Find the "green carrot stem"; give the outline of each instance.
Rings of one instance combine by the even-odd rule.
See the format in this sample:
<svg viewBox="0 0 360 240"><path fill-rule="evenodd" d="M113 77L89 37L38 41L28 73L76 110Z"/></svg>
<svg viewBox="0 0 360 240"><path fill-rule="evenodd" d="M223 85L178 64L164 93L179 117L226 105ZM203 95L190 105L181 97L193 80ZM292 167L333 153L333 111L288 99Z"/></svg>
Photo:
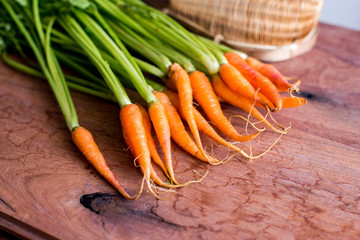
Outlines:
<svg viewBox="0 0 360 240"><path fill-rule="evenodd" d="M227 46L223 44L217 43L207 38L203 37L199 35L196 35L197 38L206 45L210 48L215 48L219 49L223 53L230 52L234 52L241 56L244 60L245 59L249 56L246 53L236 50Z"/></svg>
<svg viewBox="0 0 360 240"><path fill-rule="evenodd" d="M179 51L193 59L198 61L205 66L210 73L217 73L219 69L219 63L208 54L203 52L198 46L199 45L195 43L183 38L182 36L178 34L174 31L159 23L155 21L151 22L147 19L135 14L134 16L142 25L147 26L147 29L153 34L158 37L161 41L166 42Z"/></svg>
<svg viewBox="0 0 360 240"><path fill-rule="evenodd" d="M119 35L116 35L112 28L108 25L107 21L101 16L97 10L95 11L93 11L93 13L99 22L104 28L108 33L120 49L127 59L132 65L140 76L142 76L141 70L140 69L124 45L120 40L118 36Z"/></svg>
<svg viewBox="0 0 360 240"><path fill-rule="evenodd" d="M126 93L123 87L120 83L115 75L109 66L104 60L101 55L99 51L90 38L81 27L74 18L68 15L63 15L59 21L62 26L72 37L84 51L99 71L108 85L108 86L112 91L118 102L121 107L131 104L131 102Z"/></svg>
<svg viewBox="0 0 360 240"><path fill-rule="evenodd" d="M153 75L161 79L165 79L164 78L166 74L166 73L162 71L162 70L151 64L140 59L136 58L134 58L136 62L140 68L141 70L145 72Z"/></svg>
<svg viewBox="0 0 360 240"><path fill-rule="evenodd" d="M75 13L81 22L96 36L97 40L101 42L102 44L123 67L128 74L128 78L131 80L135 87L138 92L149 105L150 103L158 101L153 94L149 89L145 83L144 77L138 73L134 67L125 55L119 48L117 45L98 24L90 17L86 14L77 10Z"/></svg>
<svg viewBox="0 0 360 240"><path fill-rule="evenodd" d="M83 65L78 64L78 61L75 60L68 57L68 55L60 51L55 51L56 55L62 63L74 70L74 71L87 78L95 82L104 87L107 87L106 83L101 79L100 79L95 75L87 70L85 66Z"/></svg>
<svg viewBox="0 0 360 240"><path fill-rule="evenodd" d="M32 76L42 78L46 78L44 74L37 70L23 64L17 61L13 60L9 58L6 52L3 52L2 55L2 59L4 62L6 64L17 70L18 70Z"/></svg>
<svg viewBox="0 0 360 240"><path fill-rule="evenodd" d="M72 89L101 98L105 100L116 102L113 94L106 89L101 86L95 84L86 80L80 78L64 74L68 86ZM36 69L32 68L17 61L10 59L6 53L7 52L3 52L2 57L3 61L9 66L17 70L32 76L44 79L46 79L45 75L41 72Z"/></svg>
<svg viewBox="0 0 360 240"><path fill-rule="evenodd" d="M75 114L71 111L72 105L73 107L73 102L68 100L63 89L68 87L65 85L57 85L54 80L52 75L47 67L45 59L39 47L35 42L30 34L20 20L9 3L5 0L1 0L2 3L15 23L33 51L40 65L42 70L52 89L61 109L65 119L68 127L70 131L79 125L78 122L76 112Z"/></svg>
<svg viewBox="0 0 360 240"><path fill-rule="evenodd" d="M94 0L94 1L100 8L102 10L117 20L130 27L145 36L149 38L153 38L153 36L148 33L143 27L130 17L119 9L114 3L108 0Z"/></svg>
<svg viewBox="0 0 360 240"><path fill-rule="evenodd" d="M148 85L149 85L155 90L161 92L167 89L166 87L156 82L149 79L146 79Z"/></svg>
<svg viewBox="0 0 360 240"><path fill-rule="evenodd" d="M149 60L157 66L164 72L166 72L171 65L172 64L170 60L147 42L138 36L130 29L125 26L120 27L116 24L114 22L110 22L111 27L118 33L118 35L125 44L133 50L140 54Z"/></svg>
<svg viewBox="0 0 360 240"><path fill-rule="evenodd" d="M83 93L94 96L100 98L104 100L110 101L116 103L118 103L117 100L112 93L100 91L88 88L88 87L80 85L76 83L71 82L67 82L67 83L70 88Z"/></svg>
<svg viewBox="0 0 360 240"><path fill-rule="evenodd" d="M229 63L228 62L226 58L220 49L216 47L217 46L213 44L209 41L203 41L204 45L208 48L217 59L221 66L221 64Z"/></svg>
<svg viewBox="0 0 360 240"><path fill-rule="evenodd" d="M65 99L66 97L67 102L72 102L72 98L71 98L69 90L66 84L65 78L59 64L57 59L51 47L51 42L50 44L51 36L51 30L54 23L56 19L55 17L52 17L49 22L44 40L45 55L47 60L47 64L50 71L56 84L59 86L65 86L67 87L63 87L64 95ZM75 107L73 104L67 104L69 105L65 105L66 109L66 111L70 111L71 116L76 116L76 112Z"/></svg>
<svg viewBox="0 0 360 240"><path fill-rule="evenodd" d="M149 41L157 50L168 57L174 62L176 62L182 66L186 71L190 73L196 70L196 69L189 58L184 55L170 46L169 46L165 43L153 41Z"/></svg>

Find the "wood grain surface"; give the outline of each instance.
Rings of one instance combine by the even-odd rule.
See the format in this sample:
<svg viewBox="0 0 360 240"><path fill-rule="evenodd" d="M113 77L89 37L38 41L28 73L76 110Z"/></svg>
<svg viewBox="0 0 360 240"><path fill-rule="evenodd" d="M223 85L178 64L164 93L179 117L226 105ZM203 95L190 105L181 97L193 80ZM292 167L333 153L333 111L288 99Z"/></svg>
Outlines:
<svg viewBox="0 0 360 240"><path fill-rule="evenodd" d="M183 181L197 177L193 170L204 173L208 170L208 175L202 182L177 190L177 194L166 200L158 200L146 190L136 202L126 200L104 181L86 161L73 144L60 110L46 82L16 72L0 62L0 227L22 238L37 239L222 239L359 239L360 229L360 33L342 28L321 24L318 43L312 51L295 59L275 64L284 74L302 79L301 94L309 99L308 106L296 109L286 109L273 116L284 125L291 122L292 128L267 155L251 163L237 156L225 165L211 166L200 162L186 154L177 146L173 146L175 170L178 180ZM135 167L121 135L118 106L77 92L71 92L79 115L80 124L90 130L114 172L129 192L134 193L138 190L141 179L141 172ZM256 154L264 151L279 135L269 130L251 144ZM216 156L225 157L228 151L203 137L209 152L211 145ZM223 108L227 116L244 113L224 103ZM232 121L238 130L246 126L241 119L236 118Z"/></svg>

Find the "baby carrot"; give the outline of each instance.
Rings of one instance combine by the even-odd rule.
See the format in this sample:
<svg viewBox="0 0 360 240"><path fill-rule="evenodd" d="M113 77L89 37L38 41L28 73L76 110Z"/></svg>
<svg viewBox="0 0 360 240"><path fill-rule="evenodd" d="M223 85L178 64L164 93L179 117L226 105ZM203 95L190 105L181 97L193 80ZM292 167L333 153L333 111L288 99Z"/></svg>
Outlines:
<svg viewBox="0 0 360 240"><path fill-rule="evenodd" d="M299 107L304 105L307 104L307 99L300 97L294 97L296 96L288 97L283 97L282 95L281 99L282 99L283 108L290 108ZM260 97L270 108L274 108L274 105L264 96L260 93L258 93ZM264 107L264 105L256 104L255 105L255 106L262 107Z"/></svg>
<svg viewBox="0 0 360 240"><path fill-rule="evenodd" d="M198 102L209 118L215 125L220 131L233 140L241 142L248 141L256 137L258 133L251 135L245 136L239 134L228 120L224 115L220 106L220 104L214 92L210 82L206 75L203 73L198 71L194 71L194 72L190 74L190 79L194 94L194 99Z"/></svg>
<svg viewBox="0 0 360 240"><path fill-rule="evenodd" d="M160 144L163 152L166 166L171 180L176 184L177 184L177 182L174 175L174 172L172 164L171 149L171 134L169 125L168 120L166 116L165 110L163 106L160 102L157 101L152 103L151 104L148 111L155 130Z"/></svg>
<svg viewBox="0 0 360 240"><path fill-rule="evenodd" d="M174 63L171 67L169 73L169 77L168 86L176 86L176 90L178 91L182 110L183 110L188 124L199 150L205 159L209 158L208 157L203 148L202 145L199 132L196 123L192 109L193 109L193 95L190 81L188 73L178 64Z"/></svg>
<svg viewBox="0 0 360 240"><path fill-rule="evenodd" d="M163 171L165 175L168 175L168 171L159 154L157 150L156 144L152 136L151 131L152 128L150 119L146 110L141 104L136 103L136 104L141 112L142 116L142 123L144 127L147 142L150 153L151 158L153 159L155 163L159 165Z"/></svg>
<svg viewBox="0 0 360 240"><path fill-rule="evenodd" d="M300 97L282 97L283 104L283 108L292 108L302 106L307 104L307 99Z"/></svg>
<svg viewBox="0 0 360 240"><path fill-rule="evenodd" d="M150 177L151 181L153 181L157 184L161 186L168 187L170 187L160 179L160 178L157 174L152 165L151 163L150 166ZM135 156L136 156L134 149L131 144L129 138L123 130L123 135L126 143L129 147L129 149L134 157ZM141 170L144 174L144 171L142 167ZM138 163L137 159L136 162Z"/></svg>
<svg viewBox="0 0 360 240"><path fill-rule="evenodd" d="M166 183L163 181L161 179L157 174L151 163L150 164L150 180L154 182L160 186L171 188L186 186L187 185L198 181L191 181L181 185L175 185ZM133 148L129 138L125 132L123 130L123 134L126 144L128 145L131 152L133 156L137 156L135 152L134 148ZM144 174L144 170L142 167L141 170ZM136 162L139 163L138 160L138 158L136 158ZM145 113L147 113L146 111L145 109ZM137 104L136 104L136 105L140 106Z"/></svg>
<svg viewBox="0 0 360 240"><path fill-rule="evenodd" d="M246 57L246 62L264 76L268 78L277 88L279 91L284 92L293 90L298 91L297 87L289 83L287 80L273 65L269 64L265 64L255 58L249 57L247 59Z"/></svg>
<svg viewBox="0 0 360 240"><path fill-rule="evenodd" d="M146 133L144 127L142 123L142 115L140 109L134 104L129 104L121 108L120 112L120 116L123 133L125 139L128 146L131 150L144 175L145 179L150 190L152 191L150 181L151 177L151 159L149 149L147 143L146 137Z"/></svg>
<svg viewBox="0 0 360 240"><path fill-rule="evenodd" d="M277 129L268 122L264 117L253 105L250 100L245 97L235 93L225 84L219 76L214 75L214 76L212 80L212 85L214 90L216 94L226 102L232 105L242 109L246 112L251 114L253 116L261 121L272 129L277 132L282 132Z"/></svg>
<svg viewBox="0 0 360 240"><path fill-rule="evenodd" d="M218 135L218 134L209 123L201 114L196 108L193 108L195 120L198 127L199 131L205 134L212 139L218 143L236 151L240 153L247 158L249 158L249 155L239 148L223 139L222 137ZM177 110L181 117L185 120L185 118L183 112L180 107L180 103L179 100L177 93L174 92L170 90L165 90L164 92L167 96L169 99L171 103Z"/></svg>
<svg viewBox="0 0 360 240"><path fill-rule="evenodd" d="M168 97L163 93L154 91L156 98L161 102L165 109L167 118L170 125L171 137L175 142L187 152L199 159L206 162L213 163L218 163L219 161L209 156L205 158L201 153L199 149L187 132L179 115L175 107L171 103Z"/></svg>
<svg viewBox="0 0 360 240"><path fill-rule="evenodd" d="M262 75L253 68L246 63L246 61L241 58L238 54L231 52L226 52L225 56L231 65L232 65L250 82L253 87L269 99L273 104L277 108L273 111L279 111L282 107L282 102L281 97L277 89L271 81L267 78Z"/></svg>
<svg viewBox="0 0 360 240"><path fill-rule="evenodd" d="M233 65L227 63L223 63L220 68L219 73L224 82L228 85L231 90L248 98L252 101L257 101L261 102L261 99L257 98L256 95L256 91L252 85L249 82Z"/></svg>
<svg viewBox="0 0 360 240"><path fill-rule="evenodd" d="M104 178L116 189L126 198L130 200L134 200L139 197L140 194L134 197L131 197L120 184L108 166L103 156L93 138L91 133L83 127L78 127L73 129L71 133L73 141L78 148L85 157Z"/></svg>

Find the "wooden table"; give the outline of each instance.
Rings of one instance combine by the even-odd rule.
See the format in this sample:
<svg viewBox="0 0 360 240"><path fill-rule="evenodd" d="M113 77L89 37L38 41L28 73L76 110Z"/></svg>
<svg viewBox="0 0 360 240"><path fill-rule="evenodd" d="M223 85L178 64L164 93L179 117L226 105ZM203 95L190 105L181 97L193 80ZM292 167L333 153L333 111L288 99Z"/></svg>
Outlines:
<svg viewBox="0 0 360 240"><path fill-rule="evenodd" d="M202 173L208 170L208 175L202 182L177 190L177 194L166 200L158 200L147 191L135 202L125 200L96 173L73 144L61 113L46 82L16 72L0 63L0 227L22 238L43 239L59 238L67 239L274 239L358 239L360 231L360 33L342 28L321 24L318 45L310 52L292 60L275 64L284 74L302 79L302 95L308 98L309 104L302 108L284 110L274 116L280 122L286 124L291 122L292 128L267 155L251 163L238 156L224 165L212 166L202 163L187 155L177 146L173 146L175 171L180 182L196 177L192 170ZM129 192L136 193L141 180L141 172L133 166L133 159L125 147L118 118L119 106L72 91L81 124L92 132L108 163ZM279 136L269 130L253 143L254 153L261 153ZM204 143L208 148L212 145L216 156L225 156L227 151L204 138ZM224 103L223 108L227 116L244 113ZM239 118L232 121L238 130L245 125Z"/></svg>

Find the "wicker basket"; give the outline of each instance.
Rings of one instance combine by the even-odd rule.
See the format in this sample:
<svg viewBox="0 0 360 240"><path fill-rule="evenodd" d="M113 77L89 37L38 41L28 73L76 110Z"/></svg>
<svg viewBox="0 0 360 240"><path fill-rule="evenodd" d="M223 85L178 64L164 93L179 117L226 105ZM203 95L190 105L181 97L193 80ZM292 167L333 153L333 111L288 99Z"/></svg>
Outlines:
<svg viewBox="0 0 360 240"><path fill-rule="evenodd" d="M258 57L263 60L272 61L277 61L287 59L307 51L314 45L317 37L317 26L321 8L323 4L323 0L200 0L170 0L170 14L181 21L204 34L222 40L226 43Z"/></svg>

